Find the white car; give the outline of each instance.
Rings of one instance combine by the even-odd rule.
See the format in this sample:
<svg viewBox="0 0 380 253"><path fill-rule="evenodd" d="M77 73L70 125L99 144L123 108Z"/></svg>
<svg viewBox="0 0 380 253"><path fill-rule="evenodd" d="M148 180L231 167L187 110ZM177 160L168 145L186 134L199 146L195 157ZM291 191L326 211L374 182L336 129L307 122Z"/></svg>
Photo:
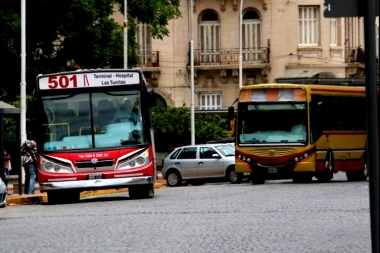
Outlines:
<svg viewBox="0 0 380 253"><path fill-rule="evenodd" d="M189 182L199 182L207 180L216 179L222 181L229 181L231 176L236 176L235 169L235 150L234 146L227 144L200 144L196 145L192 145L179 147L176 148L164 158L163 162L162 173L163 178L165 178L168 186L180 186L184 181Z"/></svg>
<svg viewBox="0 0 380 253"><path fill-rule="evenodd" d="M0 177L0 208L2 208L6 206L7 196L7 188L5 184L4 183Z"/></svg>

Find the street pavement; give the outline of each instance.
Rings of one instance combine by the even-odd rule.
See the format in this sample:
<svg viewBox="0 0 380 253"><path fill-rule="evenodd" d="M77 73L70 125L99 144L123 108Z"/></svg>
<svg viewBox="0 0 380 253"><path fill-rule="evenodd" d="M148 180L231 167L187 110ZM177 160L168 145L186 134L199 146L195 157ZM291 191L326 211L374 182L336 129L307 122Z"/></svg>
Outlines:
<svg viewBox="0 0 380 253"><path fill-rule="evenodd" d="M13 188L13 184L11 182L8 186L8 193L10 193L7 198L7 205L13 206L11 205L29 204L47 202L47 193L41 193L39 190L39 186L36 182L36 189L35 194L23 194L15 193ZM111 189L88 191L81 192L80 197L82 198L94 196L121 193L128 192L128 188L121 189ZM162 177L161 173L158 171L157 179L154 188L157 189L164 187L166 185L166 181ZM13 180L16 182L18 180Z"/></svg>

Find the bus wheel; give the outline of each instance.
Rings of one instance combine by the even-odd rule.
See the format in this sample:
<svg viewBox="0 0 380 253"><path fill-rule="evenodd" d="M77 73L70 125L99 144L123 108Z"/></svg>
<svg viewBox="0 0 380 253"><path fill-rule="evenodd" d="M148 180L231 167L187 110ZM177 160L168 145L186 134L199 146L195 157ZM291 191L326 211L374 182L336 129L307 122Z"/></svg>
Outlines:
<svg viewBox="0 0 380 253"><path fill-rule="evenodd" d="M48 204L61 204L74 203L79 202L80 198L80 191L74 190L57 190L53 191L49 191L47 192Z"/></svg>
<svg viewBox="0 0 380 253"><path fill-rule="evenodd" d="M243 175L241 173L237 173L234 168L235 167L232 167L227 170L227 178L230 182L232 184L237 184L241 183L243 179Z"/></svg>
<svg viewBox="0 0 380 253"><path fill-rule="evenodd" d="M312 175L306 173L306 174L297 173L293 173L292 179L294 183L310 183L312 180Z"/></svg>
<svg viewBox="0 0 380 253"><path fill-rule="evenodd" d="M154 196L154 185L152 184L148 185L143 185L133 186L129 187L128 191L129 193L129 197L132 199L141 199L150 198Z"/></svg>
<svg viewBox="0 0 380 253"><path fill-rule="evenodd" d="M265 183L265 179L264 175L260 174L262 173L253 172L252 174L251 172L251 176L252 184L256 185L257 184L263 184Z"/></svg>
<svg viewBox="0 0 380 253"><path fill-rule="evenodd" d="M168 172L166 177L167 185L167 186L172 187L178 186L182 183L182 179L180 173L174 170Z"/></svg>
<svg viewBox="0 0 380 253"><path fill-rule="evenodd" d="M316 176L318 180L318 182L324 183L329 182L331 182L332 177L333 179L333 174L331 172L327 171L323 172L325 173L320 173L320 175L316 175Z"/></svg>
<svg viewBox="0 0 380 253"><path fill-rule="evenodd" d="M368 169L366 163L364 167L362 170L350 171L346 171L346 176L348 181L365 181L367 179L368 175Z"/></svg>

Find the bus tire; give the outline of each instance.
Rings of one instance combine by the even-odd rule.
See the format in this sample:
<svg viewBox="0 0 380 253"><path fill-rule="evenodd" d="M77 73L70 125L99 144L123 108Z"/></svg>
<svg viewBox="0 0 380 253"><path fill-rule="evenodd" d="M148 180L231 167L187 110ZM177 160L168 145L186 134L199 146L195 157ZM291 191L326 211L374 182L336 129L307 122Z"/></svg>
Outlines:
<svg viewBox="0 0 380 253"><path fill-rule="evenodd" d="M243 179L243 175L240 173L238 173L236 172L234 167L229 167L227 170L226 176L227 174L227 180L232 184L237 184L241 183Z"/></svg>
<svg viewBox="0 0 380 253"><path fill-rule="evenodd" d="M76 190L55 190L53 191L49 191L47 192L48 204L53 204L51 205L58 204L62 204L75 203L79 202L80 198L80 191Z"/></svg>
<svg viewBox="0 0 380 253"><path fill-rule="evenodd" d="M179 172L175 170L170 170L166 175L167 186L171 187L175 187L181 185L182 181L182 178Z"/></svg>
<svg viewBox="0 0 380 253"><path fill-rule="evenodd" d="M346 171L346 176L348 181L363 181L367 180L368 175L368 171L367 164L365 164L363 169L361 170L350 171Z"/></svg>
<svg viewBox="0 0 380 253"><path fill-rule="evenodd" d="M293 173L292 180L295 183L309 183L313 180L312 179L313 176L308 173Z"/></svg>
<svg viewBox="0 0 380 253"><path fill-rule="evenodd" d="M251 172L251 176L252 184L256 185L259 184L263 184L265 183L265 179L264 175L260 174L262 173L253 172L252 174Z"/></svg>
<svg viewBox="0 0 380 253"><path fill-rule="evenodd" d="M133 186L129 187L128 191L130 199L141 199L152 198L154 195L154 185L152 184L148 184L150 185L143 185Z"/></svg>

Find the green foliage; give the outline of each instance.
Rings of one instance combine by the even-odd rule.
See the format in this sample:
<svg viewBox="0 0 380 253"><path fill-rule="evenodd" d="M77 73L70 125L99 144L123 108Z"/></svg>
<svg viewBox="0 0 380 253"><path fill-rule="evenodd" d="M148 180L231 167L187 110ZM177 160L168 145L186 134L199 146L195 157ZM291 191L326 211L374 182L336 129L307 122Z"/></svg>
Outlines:
<svg viewBox="0 0 380 253"><path fill-rule="evenodd" d="M164 37L169 35L169 31L166 26L168 25L168 21L173 19L177 19L182 16L179 7L182 0L128 0L127 6L128 11L128 15L138 20L143 23L151 25L151 30L153 38L158 39L162 39ZM123 14L124 7L124 0L116 0L120 5L120 9Z"/></svg>
<svg viewBox="0 0 380 253"><path fill-rule="evenodd" d="M77 69L104 68L123 68L124 48L123 27L114 21L113 17L115 4L124 4L123 0L35 0L26 2L26 84L27 94L31 94L34 88L37 75ZM20 15L21 1L0 1L0 54L3 58L0 62L0 69L7 74L2 75L2 84L0 88L0 99L8 102L16 100L16 94L20 94L20 80L15 77L20 77L21 61L21 19ZM152 26L153 37L161 39L169 34L166 26L169 20L180 17L179 5L181 0L128 0L128 67L135 67L140 61L138 53L139 46L136 41L136 34L137 28L135 19Z"/></svg>
<svg viewBox="0 0 380 253"><path fill-rule="evenodd" d="M187 144L189 142L191 135L191 116L189 108L184 105L181 107L156 107L152 108L152 122L156 136L163 136L167 142L172 143L176 146ZM221 119L219 115L203 114L205 115L198 115L195 119L195 137L197 143L205 143L211 140L227 136L227 133L225 121Z"/></svg>
<svg viewBox="0 0 380 253"><path fill-rule="evenodd" d="M226 129L226 125L225 120L223 120L219 115L201 114L203 115L198 115L195 119L195 134L197 141L197 143L207 143L208 141L220 138L225 137L227 136L228 132Z"/></svg>

